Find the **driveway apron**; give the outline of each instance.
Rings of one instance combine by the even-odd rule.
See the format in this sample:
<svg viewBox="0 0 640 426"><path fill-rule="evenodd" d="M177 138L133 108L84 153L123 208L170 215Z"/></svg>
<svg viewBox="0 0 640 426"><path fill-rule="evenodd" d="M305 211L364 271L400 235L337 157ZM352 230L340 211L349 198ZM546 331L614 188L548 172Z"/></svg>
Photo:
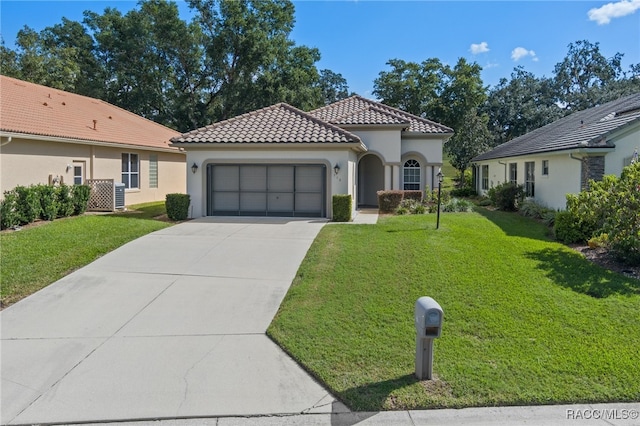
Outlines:
<svg viewBox="0 0 640 426"><path fill-rule="evenodd" d="M313 240L324 224L324 220L267 218L204 218L177 225L135 240L1 312L1 424L59 423L297 413L329 413L336 410L336 400L264 335Z"/></svg>

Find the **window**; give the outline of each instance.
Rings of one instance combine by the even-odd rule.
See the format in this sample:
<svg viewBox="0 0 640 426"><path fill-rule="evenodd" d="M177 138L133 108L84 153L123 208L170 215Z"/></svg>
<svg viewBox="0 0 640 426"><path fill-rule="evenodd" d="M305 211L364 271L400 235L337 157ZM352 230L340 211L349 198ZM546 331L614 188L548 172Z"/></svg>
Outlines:
<svg viewBox="0 0 640 426"><path fill-rule="evenodd" d="M419 162L413 159L409 159L404 164L404 190L420 190L420 166Z"/></svg>
<svg viewBox="0 0 640 426"><path fill-rule="evenodd" d="M547 160L543 160L542 163L542 175L547 176L549 175L549 161Z"/></svg>
<svg viewBox="0 0 640 426"><path fill-rule="evenodd" d="M487 165L483 165L482 168L482 172L481 170L482 176L481 175L482 181L482 190L488 190L489 188L489 181L488 177L489 173L489 166Z"/></svg>
<svg viewBox="0 0 640 426"><path fill-rule="evenodd" d="M509 166L509 177L510 183L517 184L517 163L510 163Z"/></svg>
<svg viewBox="0 0 640 426"><path fill-rule="evenodd" d="M84 182L84 170L83 163L78 162L74 162L73 167L73 173L74 171L73 180L73 184L76 185L82 185Z"/></svg>
<svg viewBox="0 0 640 426"><path fill-rule="evenodd" d="M122 155L122 176L121 174L122 181L127 189L139 188L139 169L138 154L124 153Z"/></svg>
<svg viewBox="0 0 640 426"><path fill-rule="evenodd" d="M158 156L155 154L151 154L149 157L149 188L158 188Z"/></svg>
<svg viewBox="0 0 640 426"><path fill-rule="evenodd" d="M535 166L535 162L525 162L525 192L527 197L534 197L535 193L535 172L534 174Z"/></svg>

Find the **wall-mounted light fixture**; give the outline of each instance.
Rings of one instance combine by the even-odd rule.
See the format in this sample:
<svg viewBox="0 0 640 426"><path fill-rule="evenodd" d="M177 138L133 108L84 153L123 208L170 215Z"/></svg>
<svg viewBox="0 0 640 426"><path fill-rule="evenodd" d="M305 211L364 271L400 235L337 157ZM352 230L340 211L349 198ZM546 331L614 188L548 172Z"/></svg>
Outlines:
<svg viewBox="0 0 640 426"><path fill-rule="evenodd" d="M71 164L67 164L66 167L66 172L69 172L70 171L72 167Z"/></svg>
<svg viewBox="0 0 640 426"><path fill-rule="evenodd" d="M194 174L196 173L198 169L198 165L194 162L191 168L191 169Z"/></svg>
<svg viewBox="0 0 640 426"><path fill-rule="evenodd" d="M340 169L340 167L338 163L336 163L333 169L335 175L337 175L339 173Z"/></svg>

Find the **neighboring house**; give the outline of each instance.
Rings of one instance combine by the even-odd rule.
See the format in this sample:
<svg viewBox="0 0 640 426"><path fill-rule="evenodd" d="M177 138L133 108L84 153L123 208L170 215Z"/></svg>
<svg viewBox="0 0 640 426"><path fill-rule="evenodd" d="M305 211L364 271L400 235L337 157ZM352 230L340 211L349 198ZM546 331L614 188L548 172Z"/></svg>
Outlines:
<svg viewBox="0 0 640 426"><path fill-rule="evenodd" d="M604 175L620 175L624 166L629 165L640 144L640 92L596 107L573 113L552 123L503 144L473 159L475 185L479 193L486 194L489 189L506 181L524 185L527 196L548 207L559 209L566 209L566 193L577 193L588 187L589 180L601 180Z"/></svg>
<svg viewBox="0 0 640 426"><path fill-rule="evenodd" d="M170 139L180 133L103 101L0 75L0 188L2 193L17 186L46 183L84 184L91 180L112 180L116 183L124 183L126 205L153 201L164 200L167 193L186 192L186 171L185 154L178 149L169 145Z"/></svg>
<svg viewBox="0 0 640 426"><path fill-rule="evenodd" d="M191 197L192 217L219 215L238 215L332 217L331 200L334 194L351 194L354 200L354 214L357 206L377 206L376 192L380 190L424 190L437 185L437 169L442 165L442 145L454 133L450 128L358 96L354 96L308 113L282 103L248 113L195 130L172 139L172 145L186 150L188 168L187 189Z"/></svg>

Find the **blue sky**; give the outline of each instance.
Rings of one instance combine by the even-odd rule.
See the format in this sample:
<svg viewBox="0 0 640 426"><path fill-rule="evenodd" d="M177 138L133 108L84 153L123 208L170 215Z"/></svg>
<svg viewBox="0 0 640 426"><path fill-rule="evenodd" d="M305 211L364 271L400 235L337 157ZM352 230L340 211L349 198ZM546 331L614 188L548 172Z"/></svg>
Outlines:
<svg viewBox="0 0 640 426"><path fill-rule="evenodd" d="M296 12L296 24L291 37L297 44L319 48L323 58L317 65L319 69L327 68L345 76L351 91L372 98L373 82L380 72L389 69L385 62L394 58L418 62L434 57L453 65L460 56L483 66L482 77L486 85L494 85L503 77L509 77L514 67L519 65L538 76L550 76L555 65L565 57L569 43L584 39L600 43L601 52L608 58L619 52L624 53L623 68L640 61L640 0L577 1L360 1L294 1ZM12 48L17 31L26 24L37 31L60 22L62 17L81 22L84 9L101 13L108 5L124 12L136 7L136 1L24 1L0 0L1 34L7 46ZM189 10L183 2L178 1L183 19L189 19Z"/></svg>

